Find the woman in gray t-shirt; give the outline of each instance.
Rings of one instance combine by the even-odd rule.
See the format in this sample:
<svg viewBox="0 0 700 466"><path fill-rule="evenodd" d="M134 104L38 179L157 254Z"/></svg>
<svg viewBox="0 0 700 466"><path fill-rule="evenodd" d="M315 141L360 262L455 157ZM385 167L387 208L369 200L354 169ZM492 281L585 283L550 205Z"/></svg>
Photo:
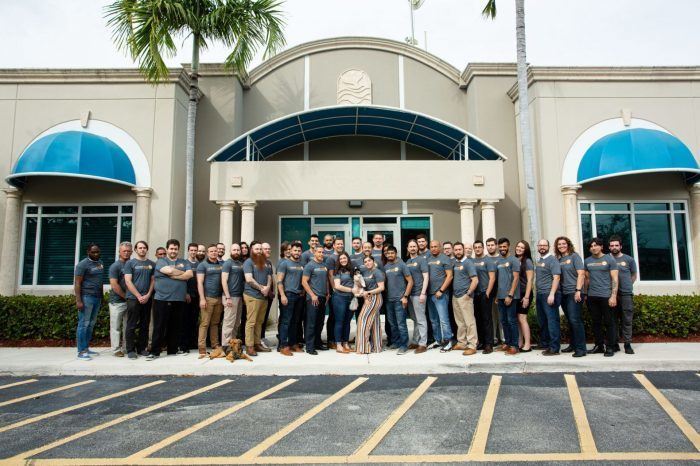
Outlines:
<svg viewBox="0 0 700 466"><path fill-rule="evenodd" d="M375 260L372 256L366 256L363 262L364 268L361 275L364 282L364 288L362 294L364 298L364 304L359 316L357 324L356 350L358 354L368 354L372 350L377 353L381 352L381 328L379 311L382 305L382 293L384 289L385 275L376 265Z"/></svg>

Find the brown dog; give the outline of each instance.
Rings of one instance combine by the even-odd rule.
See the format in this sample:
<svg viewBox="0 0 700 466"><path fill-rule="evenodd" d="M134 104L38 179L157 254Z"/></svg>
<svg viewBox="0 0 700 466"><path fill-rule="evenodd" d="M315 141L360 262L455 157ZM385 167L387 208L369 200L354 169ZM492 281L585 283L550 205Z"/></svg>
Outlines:
<svg viewBox="0 0 700 466"><path fill-rule="evenodd" d="M242 349L242 341L239 339L230 339L229 342L229 351L226 356L226 359L232 363L238 359L245 359L252 362L252 358L249 357Z"/></svg>

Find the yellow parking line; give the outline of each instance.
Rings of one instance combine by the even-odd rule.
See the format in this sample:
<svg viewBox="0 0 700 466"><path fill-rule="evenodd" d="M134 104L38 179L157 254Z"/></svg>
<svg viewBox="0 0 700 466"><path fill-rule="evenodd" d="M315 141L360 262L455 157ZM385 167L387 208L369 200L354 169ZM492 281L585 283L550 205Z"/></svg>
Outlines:
<svg viewBox="0 0 700 466"><path fill-rule="evenodd" d="M427 377L404 401L399 407L394 410L391 414L375 431L351 456L351 460L355 460L366 457L372 452L386 435L415 403L429 388L437 379L437 377Z"/></svg>
<svg viewBox="0 0 700 466"><path fill-rule="evenodd" d="M479 419L468 453L469 456L479 457L485 454L486 445L495 409L497 398L501 383L502 377L497 375L492 375L490 382L482 407Z"/></svg>
<svg viewBox="0 0 700 466"><path fill-rule="evenodd" d="M348 385L313 408L305 413L300 417L263 441L243 454L240 458L245 459L255 458L261 454L266 450L279 441L291 432L299 427L329 406L349 393L368 379L364 377L359 377Z"/></svg>
<svg viewBox="0 0 700 466"><path fill-rule="evenodd" d="M694 446L696 450L700 451L700 435L667 398L642 374L633 374L637 379L658 403L690 441Z"/></svg>
<svg viewBox="0 0 700 466"><path fill-rule="evenodd" d="M61 414L92 405L115 398L142 390L154 386L164 383L165 381L160 380L152 382L98 398L78 404L33 417L8 425L0 427L0 433L7 431L40 421L49 418L57 416Z"/></svg>
<svg viewBox="0 0 700 466"><path fill-rule="evenodd" d="M45 445L19 454L9 459L12 460L20 460L28 458L86 436L99 431L156 410L184 400L221 386L230 383L231 379L225 379L215 383L167 400L120 417L55 441Z"/></svg>
<svg viewBox="0 0 700 466"><path fill-rule="evenodd" d="M67 385L40 392L9 400L0 403L0 407L20 402L37 398L54 393L62 391L95 382L95 380L87 380Z"/></svg>
<svg viewBox="0 0 700 466"><path fill-rule="evenodd" d="M185 437L234 413L296 382L296 379L290 379L243 401L210 417L159 442L129 456L128 459L135 459L144 458L180 440Z"/></svg>
<svg viewBox="0 0 700 466"><path fill-rule="evenodd" d="M0 390L3 389L9 388L26 384L35 382L38 380L36 379L27 379L29 380L20 381L0 386Z"/></svg>
<svg viewBox="0 0 700 466"><path fill-rule="evenodd" d="M597 453L597 449L587 417L585 409L575 376L571 374L564 375L568 390L578 434L581 452L584 453Z"/></svg>

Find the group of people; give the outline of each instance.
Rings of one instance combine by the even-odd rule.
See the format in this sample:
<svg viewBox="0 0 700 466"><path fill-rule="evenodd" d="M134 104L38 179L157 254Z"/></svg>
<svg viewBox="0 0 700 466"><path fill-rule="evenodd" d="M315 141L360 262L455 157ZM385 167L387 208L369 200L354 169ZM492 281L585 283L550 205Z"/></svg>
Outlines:
<svg viewBox="0 0 700 466"><path fill-rule="evenodd" d="M442 352L460 350L465 356L502 350L508 355L532 351L527 314L534 300L540 329L539 348L546 357L570 352L574 358L597 352L612 357L619 349L618 323L620 319L625 352L632 355L632 285L638 275L634 258L622 253L622 238L612 235L607 245L598 237L587 242L590 255L583 260L567 237L557 237L553 250L547 239L538 240L535 259L526 240L517 241L512 253L508 238L477 240L472 244L432 241L422 234L408 241L404 257L378 233L368 243L353 237L350 251L346 251L343 238L310 236L306 248L299 240L280 244L280 258L274 270L269 243L232 243L227 258L225 244L188 245L186 258L180 258L180 243L171 239L155 262L148 259L148 245L143 241L120 244L119 259L109 268L110 337L114 356L157 358L165 345L168 354L184 354L196 348L200 358L225 356L233 339L243 339L247 356L272 351L263 337L272 302L279 299L278 352L287 357L302 352L312 355L330 348L341 354L380 352L384 348L380 315L386 314L384 330L388 346L400 355L437 348ZM91 359L89 343L102 297L102 267L99 246L90 244L86 258L75 266L75 291L79 317L77 333L78 359ZM588 350L582 316L584 302L592 319L595 345ZM561 350L560 306L569 324L570 344ZM356 317L355 339L350 339L351 318ZM414 320L413 333L409 336L407 319ZM321 340L325 325L326 341Z"/></svg>

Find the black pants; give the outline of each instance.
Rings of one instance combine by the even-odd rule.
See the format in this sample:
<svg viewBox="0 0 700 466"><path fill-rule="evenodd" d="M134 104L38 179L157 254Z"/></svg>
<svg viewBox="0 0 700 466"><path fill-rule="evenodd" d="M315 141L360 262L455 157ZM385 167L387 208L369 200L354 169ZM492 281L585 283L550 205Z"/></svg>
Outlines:
<svg viewBox="0 0 700 466"><path fill-rule="evenodd" d="M598 346L603 346L604 342L603 324L606 327L605 336L609 346L617 344L617 333L613 310L609 307L608 297L596 297L588 296L587 301L588 308L592 318L595 343Z"/></svg>
<svg viewBox="0 0 700 466"><path fill-rule="evenodd" d="M483 345L492 346L493 338L493 326L492 315L493 297L487 298L485 292L476 292L474 302L475 317L477 328L478 342Z"/></svg>
<svg viewBox="0 0 700 466"><path fill-rule="evenodd" d="M454 311L451 297L453 296L451 285L449 289L450 291L450 297L448 300L448 313L452 332L454 341L457 341L457 324L454 315Z"/></svg>
<svg viewBox="0 0 700 466"><path fill-rule="evenodd" d="M265 330L267 326L269 316L272 304L274 300L274 298L268 298L267 302L267 306L265 315L261 331L261 338L265 338ZM279 335L277 335L278 337L279 339Z"/></svg>
<svg viewBox="0 0 700 466"><path fill-rule="evenodd" d="M382 294L382 304L380 310L380 316L383 315L385 316L385 320L384 329L387 339L387 345L390 345L392 338L392 333L391 328L387 314L387 308L386 303L388 302L387 297L387 293L385 290Z"/></svg>
<svg viewBox="0 0 700 466"><path fill-rule="evenodd" d="M329 312L328 321L326 322L327 338L327 342L336 342L335 331L335 317L333 307L333 298L332 300L333 293L331 293L328 302L328 306ZM325 315L325 308L324 313Z"/></svg>
<svg viewBox="0 0 700 466"><path fill-rule="evenodd" d="M245 300L243 300L242 306L241 323L238 330L238 335L235 337L243 341L245 341L245 330L247 318L247 307L245 303Z"/></svg>
<svg viewBox="0 0 700 466"><path fill-rule="evenodd" d="M125 331L126 352L140 352L146 350L148 344L150 317L152 302L150 299L146 304L141 304L137 299L127 299L127 323ZM138 328L138 338L136 334Z"/></svg>
<svg viewBox="0 0 700 466"><path fill-rule="evenodd" d="M167 354L173 354L177 353L179 340L179 329L185 302L181 301L164 301L154 300L154 321L152 343L151 353L155 355L159 355L163 340L167 341Z"/></svg>
<svg viewBox="0 0 700 466"><path fill-rule="evenodd" d="M318 306L314 306L311 299L307 297L306 300L306 315L305 336L306 350L311 351L322 345L321 336L325 315L326 297L318 296Z"/></svg>
<svg viewBox="0 0 700 466"><path fill-rule="evenodd" d="M304 297L302 295L301 302L301 308L299 318L296 324L296 341L298 345L303 345L305 341L304 334L305 336L306 322L306 306Z"/></svg>
<svg viewBox="0 0 700 466"><path fill-rule="evenodd" d="M191 295L191 302L184 304L180 326L179 336L179 348L185 350L196 349L198 346L198 328L200 308L199 307L199 295Z"/></svg>

